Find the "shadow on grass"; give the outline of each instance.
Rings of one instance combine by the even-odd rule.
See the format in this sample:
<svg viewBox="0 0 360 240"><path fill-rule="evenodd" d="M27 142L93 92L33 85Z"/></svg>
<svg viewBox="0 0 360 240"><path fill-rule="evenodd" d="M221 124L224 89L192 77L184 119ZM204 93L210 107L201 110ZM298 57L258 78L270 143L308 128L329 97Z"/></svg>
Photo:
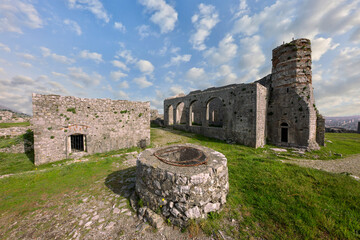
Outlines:
<svg viewBox="0 0 360 240"><path fill-rule="evenodd" d="M116 194L128 199L129 199L132 193L134 192L135 188L135 175L136 167L128 167L130 168L123 169L112 173L107 176L105 180L105 185L112 191Z"/></svg>
<svg viewBox="0 0 360 240"><path fill-rule="evenodd" d="M31 163L32 162L34 165L34 137L33 130L32 132L29 128L23 136L24 142L24 149L25 153Z"/></svg>

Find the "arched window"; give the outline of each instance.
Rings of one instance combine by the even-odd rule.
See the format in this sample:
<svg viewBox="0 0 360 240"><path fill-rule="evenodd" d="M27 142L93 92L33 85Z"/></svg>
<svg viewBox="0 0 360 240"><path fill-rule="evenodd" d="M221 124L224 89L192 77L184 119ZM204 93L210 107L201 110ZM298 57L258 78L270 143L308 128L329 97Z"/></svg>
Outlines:
<svg viewBox="0 0 360 240"><path fill-rule="evenodd" d="M201 111L201 105L199 101L195 100L190 105L189 111L190 115L190 125L199 126L203 125L202 124Z"/></svg>
<svg viewBox="0 0 360 240"><path fill-rule="evenodd" d="M168 108L167 115L168 113L168 125L173 125L173 107L171 104Z"/></svg>
<svg viewBox="0 0 360 240"><path fill-rule="evenodd" d="M282 124L281 122L281 142L287 143L288 141L288 133L289 125L287 123L283 122Z"/></svg>
<svg viewBox="0 0 360 240"><path fill-rule="evenodd" d="M183 107L186 105L182 102L181 102L177 105L176 110L176 124L186 124L186 120L185 111L184 112L185 108Z"/></svg>
<svg viewBox="0 0 360 240"><path fill-rule="evenodd" d="M207 104L207 114L206 118L208 121L208 125L211 127L223 127L223 123L224 109L223 104L220 98L214 97L216 98L211 99Z"/></svg>

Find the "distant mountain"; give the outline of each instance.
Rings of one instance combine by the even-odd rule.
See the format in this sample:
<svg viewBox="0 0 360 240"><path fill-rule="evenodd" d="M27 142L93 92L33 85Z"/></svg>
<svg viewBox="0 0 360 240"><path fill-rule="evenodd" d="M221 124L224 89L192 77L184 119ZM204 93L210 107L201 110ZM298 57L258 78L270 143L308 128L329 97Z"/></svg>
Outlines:
<svg viewBox="0 0 360 240"><path fill-rule="evenodd" d="M6 106L0 104L0 110L6 110L11 112L17 115L17 117L30 117L30 115L14 110Z"/></svg>
<svg viewBox="0 0 360 240"><path fill-rule="evenodd" d="M357 130L358 124L359 121L360 123L360 115L356 115L354 116L333 117L325 117L325 123L326 127L337 127L344 128L350 130Z"/></svg>

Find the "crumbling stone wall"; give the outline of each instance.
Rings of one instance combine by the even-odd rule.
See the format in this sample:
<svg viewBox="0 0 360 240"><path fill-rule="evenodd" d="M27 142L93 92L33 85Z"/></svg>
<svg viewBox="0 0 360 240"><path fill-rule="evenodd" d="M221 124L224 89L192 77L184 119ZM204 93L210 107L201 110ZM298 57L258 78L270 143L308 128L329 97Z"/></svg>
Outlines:
<svg viewBox="0 0 360 240"><path fill-rule="evenodd" d="M256 117L259 115L266 115L266 105L259 106L263 103L266 103L267 89L259 83L253 83L249 84L236 84L218 88L212 88L202 91L197 91L191 92L186 96L166 99L164 103L164 121L167 126L171 125L176 129L188 131L223 140L232 141L255 147L259 147L263 145L265 132L265 121L263 117ZM210 114L215 107L219 110L221 115L222 127L212 123ZM176 108L180 103L184 104L183 110L180 115L185 117L186 124L176 124L177 114ZM201 123L193 126L192 115L197 115L201 117ZM222 103L221 105L217 104L212 108L208 105L214 98L218 98ZM196 101L198 107L191 109L194 114L190 114L190 106ZM173 112L169 112L170 108Z"/></svg>
<svg viewBox="0 0 360 240"><path fill-rule="evenodd" d="M0 123L4 122L8 122L12 120L13 114L12 112L4 110L0 110Z"/></svg>
<svg viewBox="0 0 360 240"><path fill-rule="evenodd" d="M312 149L320 148L316 141L316 127L317 113L315 107L315 102L313 94L311 64L311 51L310 40L306 39L298 39L286 44L282 45L274 49L272 61L273 65L272 70L269 105L268 110L268 138L271 143L278 145L300 147L304 147ZM282 134L283 128L286 123L288 126L288 140L284 141Z"/></svg>
<svg viewBox="0 0 360 240"><path fill-rule="evenodd" d="M31 122L34 133L35 164L37 165L80 156L135 146L144 147L150 143L150 102L133 102L121 100L79 98L70 96L48 95L33 94L32 98L33 106L33 117ZM83 151L77 151L72 147L71 136L82 135L83 143Z"/></svg>
<svg viewBox="0 0 360 240"><path fill-rule="evenodd" d="M317 118L316 127L316 141L319 145L320 146L324 146L325 144L325 119L322 115L318 114Z"/></svg>
<svg viewBox="0 0 360 240"><path fill-rule="evenodd" d="M164 117L165 125L207 136L255 147L262 147L267 142L276 145L291 147L300 147L310 149L319 149L319 144L323 145L325 127L318 115L313 94L311 63L311 45L309 39L298 39L274 49L272 61L273 66L271 74L253 83L245 84L237 84L215 88L210 88L203 91L194 91L185 96L178 96L164 100ZM218 128L211 126L217 124L209 124L209 115L212 111L208 103L215 98L219 98L223 102L222 111L222 127ZM194 110L190 105L196 101L201 105L195 109L200 109L201 123L195 126L191 123ZM173 110L181 103L185 103L181 115L186 117L185 124L177 124L175 120L178 111Z"/></svg>

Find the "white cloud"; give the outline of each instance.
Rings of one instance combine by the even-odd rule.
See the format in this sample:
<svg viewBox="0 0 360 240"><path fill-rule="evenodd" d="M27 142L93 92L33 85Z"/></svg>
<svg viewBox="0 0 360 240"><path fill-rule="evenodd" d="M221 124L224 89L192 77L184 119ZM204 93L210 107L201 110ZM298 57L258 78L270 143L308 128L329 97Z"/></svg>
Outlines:
<svg viewBox="0 0 360 240"><path fill-rule="evenodd" d="M355 43L360 43L360 27L357 27L355 31L351 34L350 40Z"/></svg>
<svg viewBox="0 0 360 240"><path fill-rule="evenodd" d="M170 62L164 65L164 67L168 67L174 65L178 65L182 62L189 62L191 60L191 56L190 54L186 54L184 55L178 55L174 57L171 58Z"/></svg>
<svg viewBox="0 0 360 240"><path fill-rule="evenodd" d="M150 62L146 60L139 60L137 64L137 66L142 73L146 74L150 74L154 71L154 67L151 62Z"/></svg>
<svg viewBox="0 0 360 240"><path fill-rule="evenodd" d="M24 67L27 68L33 67L32 66L32 64L24 62L20 62L19 64Z"/></svg>
<svg viewBox="0 0 360 240"><path fill-rule="evenodd" d="M109 22L110 18L103 6L101 2L98 0L68 0L68 4L71 9L78 9L87 10L93 13L97 18L106 22L107 23Z"/></svg>
<svg viewBox="0 0 360 240"><path fill-rule="evenodd" d="M208 50L204 53L204 56L208 58L211 64L216 65L218 65L226 63L233 59L237 54L237 46L234 42L232 35L228 34L219 42L219 44L218 48L213 47Z"/></svg>
<svg viewBox="0 0 360 240"><path fill-rule="evenodd" d="M11 32L22 33L22 27L25 26L34 29L38 28L42 28L43 23L37 11L33 5L27 1L15 0L2 0L0 3L0 32L4 32L6 31Z"/></svg>
<svg viewBox="0 0 360 240"><path fill-rule="evenodd" d="M153 83L148 81L146 78L146 76L142 76L144 77L135 78L133 79L134 83L135 83L141 88L145 88L149 87L153 85Z"/></svg>
<svg viewBox="0 0 360 240"><path fill-rule="evenodd" d="M51 52L51 50L45 47L40 47L40 48L42 52L43 57L49 57L56 61L67 64L70 64L75 62L75 60L62 55L59 55Z"/></svg>
<svg viewBox="0 0 360 240"><path fill-rule="evenodd" d="M151 31L150 26L146 25L141 25L135 28L137 29L139 36L140 34L141 39L143 39L151 35L156 36L156 33L155 33Z"/></svg>
<svg viewBox="0 0 360 240"><path fill-rule="evenodd" d="M120 57L125 59L126 63L134 63L138 60L134 57L133 58L131 51L129 50L123 49L125 50L118 51L116 54L115 58L120 58Z"/></svg>
<svg viewBox="0 0 360 240"><path fill-rule="evenodd" d="M239 3L238 7L234 15L235 18L238 18L243 15L249 11L248 6L246 2L246 0L240 0ZM232 11L232 9L229 10Z"/></svg>
<svg viewBox="0 0 360 240"><path fill-rule="evenodd" d="M17 53L17 55L24 58L24 59L31 60L35 60L36 58L36 57L30 54L26 53Z"/></svg>
<svg viewBox="0 0 360 240"><path fill-rule="evenodd" d="M101 75L96 72L94 72L90 75L86 73L79 67L69 67L68 69L69 71L68 76L72 79L76 81L80 81L85 85L93 85L95 86L99 84L103 78Z"/></svg>
<svg viewBox="0 0 360 240"><path fill-rule="evenodd" d="M66 78L68 76L62 73L55 72L51 72L52 74L53 75L57 77L62 77Z"/></svg>
<svg viewBox="0 0 360 240"><path fill-rule="evenodd" d="M114 60L111 62L113 66L120 68L126 71L129 71L129 69L123 62L116 60Z"/></svg>
<svg viewBox="0 0 360 240"><path fill-rule="evenodd" d="M124 25L120 22L115 22L114 24L114 28L118 30L123 33L127 32L126 31L126 29Z"/></svg>
<svg viewBox="0 0 360 240"><path fill-rule="evenodd" d="M174 9L173 7L168 4L163 0L139 0L140 3L145 6L148 11L153 12L154 12L150 19L151 21L159 26L161 30L161 33L165 33L170 32L174 29L176 21L177 21L178 14Z"/></svg>
<svg viewBox="0 0 360 240"><path fill-rule="evenodd" d="M114 81L118 81L122 78L127 77L128 75L120 71L112 71L110 74L110 78Z"/></svg>
<svg viewBox="0 0 360 240"><path fill-rule="evenodd" d="M339 46L339 44L333 44L331 38L325 38L319 37L321 38L315 38L312 42L312 59L313 61L317 61L320 60L321 56L329 50L332 50Z"/></svg>
<svg viewBox="0 0 360 240"><path fill-rule="evenodd" d="M196 31L194 34L192 34L189 41L193 46L194 49L199 50L201 51L206 49L206 47L204 43L205 39L210 35L212 28L214 28L219 21L219 17L217 12L214 6L212 5L206 5L202 3L199 6L199 13L195 14L192 18L192 23L194 24Z"/></svg>
<svg viewBox="0 0 360 240"><path fill-rule="evenodd" d="M58 94L64 95L68 95L70 94L68 90L61 84L57 82L53 81L48 81L47 84L51 87L47 90L50 92L52 92Z"/></svg>
<svg viewBox="0 0 360 240"><path fill-rule="evenodd" d="M172 83L174 82L174 79L176 75L175 72L169 71L166 75L164 80L167 82Z"/></svg>
<svg viewBox="0 0 360 240"><path fill-rule="evenodd" d="M16 76L14 76L11 81L11 84L14 85L31 85L35 83L35 82L31 77L20 75Z"/></svg>
<svg viewBox="0 0 360 240"><path fill-rule="evenodd" d="M179 85L174 85L172 86L171 86L169 90L170 90L170 96L174 96L182 93L184 94L185 92L181 86Z"/></svg>
<svg viewBox="0 0 360 240"><path fill-rule="evenodd" d="M127 81L123 81L117 86L120 88L124 88L125 89L129 88L129 85Z"/></svg>
<svg viewBox="0 0 360 240"><path fill-rule="evenodd" d="M241 46L239 55L241 56L240 61L240 68L245 75L241 76L242 80L246 82L258 80L261 76L259 76L259 72L261 67L262 67L265 62L265 56L262 51L261 49L260 42L260 38L258 35L254 35L256 36L244 38L240 40L240 45L238 46Z"/></svg>
<svg viewBox="0 0 360 240"><path fill-rule="evenodd" d="M129 95L123 91L121 90L120 90L116 92L115 95L117 98L124 99L129 99Z"/></svg>
<svg viewBox="0 0 360 240"><path fill-rule="evenodd" d="M11 50L7 45L0 43L0 50L7 52L11 52Z"/></svg>
<svg viewBox="0 0 360 240"><path fill-rule="evenodd" d="M91 52L87 50L84 50L80 52L79 55L81 58L86 59L92 60L96 62L97 63L103 62L102 55L102 54L94 52Z"/></svg>
<svg viewBox="0 0 360 240"><path fill-rule="evenodd" d="M210 84L208 81L208 77L203 68L199 68L193 67L187 71L185 75L186 81L190 83L190 84L198 89L202 89L206 88L210 86Z"/></svg>
<svg viewBox="0 0 360 240"><path fill-rule="evenodd" d="M352 48L348 47L341 49L340 53L334 58L329 68L325 70L316 68L315 77L313 84L314 86L314 92L316 96L316 103L322 113L328 116L355 115L360 114L360 98L359 100L360 92L360 68L358 67L360 64L360 48L356 47Z"/></svg>
<svg viewBox="0 0 360 240"><path fill-rule="evenodd" d="M232 84L239 82L236 80L238 80L236 74L232 72L232 70L230 66L228 65L223 65L219 67L219 70L217 74L216 74L219 79L218 78L217 84L220 86Z"/></svg>
<svg viewBox="0 0 360 240"><path fill-rule="evenodd" d="M77 22L73 21L74 20L65 19L64 22L64 24L68 25L72 31L73 31L78 35L80 36L82 33L81 27L79 26Z"/></svg>

